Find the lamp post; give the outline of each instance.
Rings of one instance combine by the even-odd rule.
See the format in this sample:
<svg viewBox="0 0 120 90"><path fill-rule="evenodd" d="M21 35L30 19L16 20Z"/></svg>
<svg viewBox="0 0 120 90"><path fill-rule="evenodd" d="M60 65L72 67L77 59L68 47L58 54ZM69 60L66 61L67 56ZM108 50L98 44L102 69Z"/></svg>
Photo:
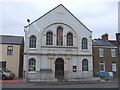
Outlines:
<svg viewBox="0 0 120 90"><path fill-rule="evenodd" d="M117 43L118 55L118 85L120 85L120 33L116 33L116 39Z"/></svg>
<svg viewBox="0 0 120 90"><path fill-rule="evenodd" d="M27 50L26 54L27 52L27 56L26 67L26 75L25 76L28 83L28 75L29 69L28 71L29 67L29 40L28 31L30 31L30 19L27 19L28 24L28 28L27 32L24 28L25 36L25 38L27 41L26 45L27 44L26 46ZM26 26L25 28L27 28Z"/></svg>

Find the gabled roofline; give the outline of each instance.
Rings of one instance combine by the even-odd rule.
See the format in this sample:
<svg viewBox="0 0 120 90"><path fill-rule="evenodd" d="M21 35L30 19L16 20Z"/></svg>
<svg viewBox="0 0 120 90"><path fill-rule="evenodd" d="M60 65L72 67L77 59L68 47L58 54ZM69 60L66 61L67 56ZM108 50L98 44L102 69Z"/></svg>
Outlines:
<svg viewBox="0 0 120 90"><path fill-rule="evenodd" d="M43 15L28 25L23 27L26 28L35 22L49 13L57 8L57 7L62 6L75 18L77 20L88 30L88 31L93 32L85 26L82 22L69 11L66 7L61 4L60 4L54 8Z"/></svg>
<svg viewBox="0 0 120 90"><path fill-rule="evenodd" d="M20 36L8 35L0 35L0 44L4 44L15 45L21 45L24 41L24 36ZM20 42L16 42L16 40L14 41L15 38L17 38L18 41L18 37ZM12 38L12 39L8 39L11 41L6 41L6 38ZM13 38L14 38L14 39L13 39Z"/></svg>
<svg viewBox="0 0 120 90"><path fill-rule="evenodd" d="M0 35L1 38L2 36L5 37L17 37L24 38L24 36L20 36L14 35Z"/></svg>
<svg viewBox="0 0 120 90"><path fill-rule="evenodd" d="M23 27L26 28L35 22L43 17L49 13L54 10L61 5L64 6L61 4L57 6L51 10L44 14L40 17L28 25L26 26Z"/></svg>
<svg viewBox="0 0 120 90"><path fill-rule="evenodd" d="M71 15L83 25L88 31L93 32L85 26L79 19L75 16L65 7L61 4Z"/></svg>

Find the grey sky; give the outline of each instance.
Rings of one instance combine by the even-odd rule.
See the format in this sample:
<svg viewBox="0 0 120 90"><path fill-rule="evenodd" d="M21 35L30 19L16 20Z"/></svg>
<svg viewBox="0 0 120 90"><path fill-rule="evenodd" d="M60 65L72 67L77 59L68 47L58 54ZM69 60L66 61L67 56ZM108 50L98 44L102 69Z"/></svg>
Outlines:
<svg viewBox="0 0 120 90"><path fill-rule="evenodd" d="M24 37L24 26L28 24L26 20L29 18L31 21L32 22L52 9L60 4L62 4L72 13L87 27L92 31L93 31L93 38L100 38L102 34L107 33L109 34L109 38L111 39L115 39L115 33L119 32L118 31L118 1L120 0L4 0L0 2L0 7L2 8L0 11L0 21L2 21L0 25L1 29L0 34L17 35L23 35Z"/></svg>

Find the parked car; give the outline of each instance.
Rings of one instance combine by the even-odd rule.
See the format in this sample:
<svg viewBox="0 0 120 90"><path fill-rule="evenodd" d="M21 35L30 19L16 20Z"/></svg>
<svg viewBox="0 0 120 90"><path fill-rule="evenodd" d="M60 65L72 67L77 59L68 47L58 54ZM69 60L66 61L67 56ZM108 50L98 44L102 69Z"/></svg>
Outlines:
<svg viewBox="0 0 120 90"><path fill-rule="evenodd" d="M6 68L0 68L0 79L4 80L9 79L13 79L15 76L15 74L11 72L11 71Z"/></svg>
<svg viewBox="0 0 120 90"><path fill-rule="evenodd" d="M98 73L98 77L100 77L102 79L108 80L112 78L113 78L113 73L111 72L98 72L97 75Z"/></svg>

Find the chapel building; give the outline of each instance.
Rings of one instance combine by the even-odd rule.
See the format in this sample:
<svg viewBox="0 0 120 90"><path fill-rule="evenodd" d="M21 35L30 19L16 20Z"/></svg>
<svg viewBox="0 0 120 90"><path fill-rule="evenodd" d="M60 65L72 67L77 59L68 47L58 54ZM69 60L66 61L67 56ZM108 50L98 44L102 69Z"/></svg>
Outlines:
<svg viewBox="0 0 120 90"><path fill-rule="evenodd" d="M25 77L30 81L57 81L62 79L63 80L68 80L66 81L74 80L89 79L93 77L93 68L92 49L92 31L91 31L79 20L67 9L62 5L61 4L56 7L33 22L31 23L27 26L25 26L25 37L24 56L24 68L23 66Z"/></svg>

